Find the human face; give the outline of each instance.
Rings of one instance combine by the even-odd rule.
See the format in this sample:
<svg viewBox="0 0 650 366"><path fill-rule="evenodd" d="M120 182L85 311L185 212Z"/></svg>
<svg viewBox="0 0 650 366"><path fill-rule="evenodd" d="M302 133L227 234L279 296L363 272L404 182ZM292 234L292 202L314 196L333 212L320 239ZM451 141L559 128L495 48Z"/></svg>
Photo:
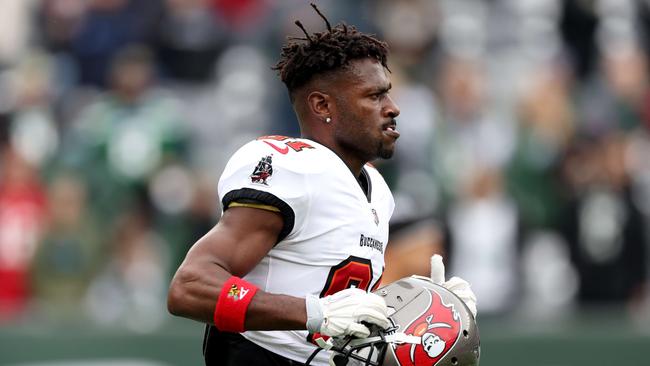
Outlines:
<svg viewBox="0 0 650 366"><path fill-rule="evenodd" d="M389 95L391 84L386 70L378 61L371 59L359 59L351 62L347 69L342 72L334 98L336 102L332 114L332 119L335 123L334 130L335 143L340 152L346 157L359 160L363 163L379 158L387 159L392 156L399 133L396 128L396 118L400 112L399 108Z"/></svg>

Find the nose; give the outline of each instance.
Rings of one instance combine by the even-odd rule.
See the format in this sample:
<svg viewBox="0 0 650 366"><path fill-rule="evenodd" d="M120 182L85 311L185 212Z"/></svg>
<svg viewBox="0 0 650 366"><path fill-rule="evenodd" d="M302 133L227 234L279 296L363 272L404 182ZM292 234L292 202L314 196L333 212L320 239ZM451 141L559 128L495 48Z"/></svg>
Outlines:
<svg viewBox="0 0 650 366"><path fill-rule="evenodd" d="M400 113L400 109L399 107L389 95L387 99L387 103L384 111L387 116L391 118L393 118L397 117Z"/></svg>

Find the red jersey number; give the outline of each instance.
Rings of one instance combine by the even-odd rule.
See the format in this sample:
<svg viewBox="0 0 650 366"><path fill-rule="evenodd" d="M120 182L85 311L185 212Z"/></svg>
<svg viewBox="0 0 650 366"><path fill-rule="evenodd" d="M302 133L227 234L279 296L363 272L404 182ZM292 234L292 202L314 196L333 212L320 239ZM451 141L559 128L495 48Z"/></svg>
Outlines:
<svg viewBox="0 0 650 366"><path fill-rule="evenodd" d="M367 291L372 281L372 265L370 259L351 256L332 268L331 268L325 285L319 297L327 296L348 288L354 287ZM318 333L307 335L307 341L316 345L316 339L322 338L326 341L329 337ZM378 286L381 281L381 275L379 279L372 288L373 292Z"/></svg>
<svg viewBox="0 0 650 366"><path fill-rule="evenodd" d="M364 290L368 290L372 281L372 267L370 259L351 256L332 268L331 268L325 285L319 297L331 295L345 289L353 287Z"/></svg>

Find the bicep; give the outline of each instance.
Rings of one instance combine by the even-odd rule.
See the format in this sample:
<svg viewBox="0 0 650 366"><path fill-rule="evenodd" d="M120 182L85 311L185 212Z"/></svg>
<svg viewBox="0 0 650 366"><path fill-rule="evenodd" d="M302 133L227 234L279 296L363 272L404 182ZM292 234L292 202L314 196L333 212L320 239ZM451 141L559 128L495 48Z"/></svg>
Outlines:
<svg viewBox="0 0 650 366"><path fill-rule="evenodd" d="M245 207L232 207L224 212L218 224L213 227L208 233L196 242L188 254L186 260L201 262L210 262L220 266L230 273L237 276L243 276L252 270L273 247L277 243L278 237L283 227L283 218L279 213L261 209Z"/></svg>
<svg viewBox="0 0 650 366"><path fill-rule="evenodd" d="M209 323L213 322L214 307L223 285L228 278L233 275L243 277L256 266L275 244L283 225L283 218L278 213L255 208L237 207L226 210L219 223L193 245L172 280L168 297L168 309L173 314Z"/></svg>

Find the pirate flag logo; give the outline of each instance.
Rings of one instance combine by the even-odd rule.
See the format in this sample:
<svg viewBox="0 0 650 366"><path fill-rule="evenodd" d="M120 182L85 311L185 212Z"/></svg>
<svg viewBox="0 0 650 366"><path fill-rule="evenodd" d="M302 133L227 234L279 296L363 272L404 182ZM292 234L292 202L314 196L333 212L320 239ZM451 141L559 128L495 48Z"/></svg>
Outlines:
<svg viewBox="0 0 650 366"><path fill-rule="evenodd" d="M436 365L454 345L458 340L460 336L461 323L459 313L455 310L453 305L445 304L440 296L434 291L429 290L428 294L430 298L427 310L405 328L404 333L421 338L419 344L403 344L398 346L395 351L397 357L402 366L426 365Z"/></svg>
<svg viewBox="0 0 650 366"><path fill-rule="evenodd" d="M250 177L252 183L256 183L260 184L267 185L267 180L271 177L273 173L272 162L272 155L267 155L269 156L264 157L259 161Z"/></svg>

